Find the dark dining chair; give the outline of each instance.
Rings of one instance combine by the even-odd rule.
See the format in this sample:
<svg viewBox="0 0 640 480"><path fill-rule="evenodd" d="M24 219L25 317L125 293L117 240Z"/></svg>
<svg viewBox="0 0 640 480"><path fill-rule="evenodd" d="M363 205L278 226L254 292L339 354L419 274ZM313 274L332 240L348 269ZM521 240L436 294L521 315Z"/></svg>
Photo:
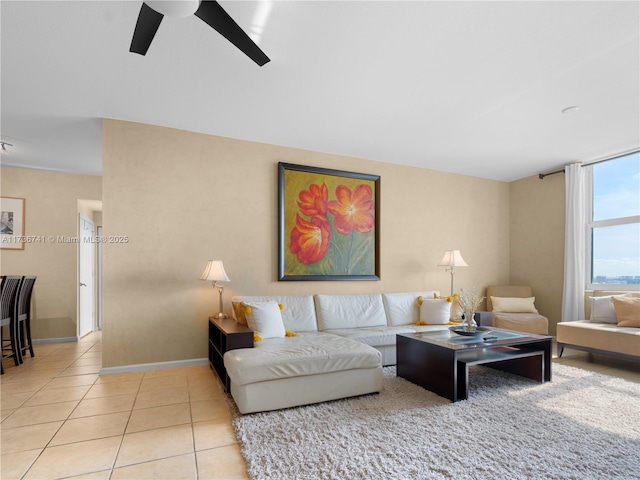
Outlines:
<svg viewBox="0 0 640 480"><path fill-rule="evenodd" d="M0 292L0 342L2 354L2 361L6 358L13 358L17 367L21 362L21 354L17 324L17 311L16 298L23 276L1 276ZM4 336L5 326L8 330L9 339L5 340ZM0 360L0 373L4 373L4 368Z"/></svg>
<svg viewBox="0 0 640 480"><path fill-rule="evenodd" d="M31 336L31 299L34 286L37 276L25 276L21 284L17 298L17 319L18 339L20 342L20 352L21 362L28 349L32 358L34 354Z"/></svg>

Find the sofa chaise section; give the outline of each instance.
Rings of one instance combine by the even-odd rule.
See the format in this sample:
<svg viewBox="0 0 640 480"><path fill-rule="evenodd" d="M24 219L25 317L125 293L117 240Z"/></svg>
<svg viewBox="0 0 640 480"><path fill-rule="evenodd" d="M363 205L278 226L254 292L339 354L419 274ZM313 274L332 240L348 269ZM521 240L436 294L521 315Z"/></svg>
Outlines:
<svg viewBox="0 0 640 480"><path fill-rule="evenodd" d="M227 352L224 356L225 367L231 380L231 393L241 413L272 410L378 392L382 389L382 376L381 355L379 351L367 345L334 335L320 332L301 332L298 336L273 339L256 343L254 349L238 349Z"/></svg>

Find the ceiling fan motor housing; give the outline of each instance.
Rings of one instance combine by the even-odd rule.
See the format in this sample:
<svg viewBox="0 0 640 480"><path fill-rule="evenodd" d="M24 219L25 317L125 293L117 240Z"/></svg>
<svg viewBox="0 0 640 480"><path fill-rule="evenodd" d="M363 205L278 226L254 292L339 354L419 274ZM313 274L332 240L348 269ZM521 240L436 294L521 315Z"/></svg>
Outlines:
<svg viewBox="0 0 640 480"><path fill-rule="evenodd" d="M170 17L186 17L194 14L199 8L201 1L199 0L150 0L145 2L146 4L157 12Z"/></svg>

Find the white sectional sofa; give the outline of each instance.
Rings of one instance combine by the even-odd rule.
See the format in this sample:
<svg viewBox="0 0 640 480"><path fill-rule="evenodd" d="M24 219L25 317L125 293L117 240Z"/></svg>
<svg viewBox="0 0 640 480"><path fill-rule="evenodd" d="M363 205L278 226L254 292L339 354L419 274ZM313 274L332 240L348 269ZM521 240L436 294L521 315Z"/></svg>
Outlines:
<svg viewBox="0 0 640 480"><path fill-rule="evenodd" d="M437 291L418 292L358 295L249 296L235 296L232 300L237 321L237 306L253 302L275 301L283 306L281 313L285 328L298 334L293 337L269 338L255 343L253 348L231 350L224 354L224 364L231 381L231 393L241 413L273 410L377 392L382 389L382 366L396 364L396 333L447 329L447 325L416 325L419 319L418 297L433 298Z"/></svg>

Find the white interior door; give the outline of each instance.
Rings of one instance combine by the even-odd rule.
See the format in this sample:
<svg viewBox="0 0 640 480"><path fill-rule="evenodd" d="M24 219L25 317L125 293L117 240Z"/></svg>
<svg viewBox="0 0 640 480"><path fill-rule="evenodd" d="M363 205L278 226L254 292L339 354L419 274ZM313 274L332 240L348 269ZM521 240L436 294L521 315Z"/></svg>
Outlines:
<svg viewBox="0 0 640 480"><path fill-rule="evenodd" d="M78 295L79 301L79 338L93 331L95 322L94 320L95 278L95 242L93 241L95 237L95 227L94 222L80 214L79 221L79 291Z"/></svg>

